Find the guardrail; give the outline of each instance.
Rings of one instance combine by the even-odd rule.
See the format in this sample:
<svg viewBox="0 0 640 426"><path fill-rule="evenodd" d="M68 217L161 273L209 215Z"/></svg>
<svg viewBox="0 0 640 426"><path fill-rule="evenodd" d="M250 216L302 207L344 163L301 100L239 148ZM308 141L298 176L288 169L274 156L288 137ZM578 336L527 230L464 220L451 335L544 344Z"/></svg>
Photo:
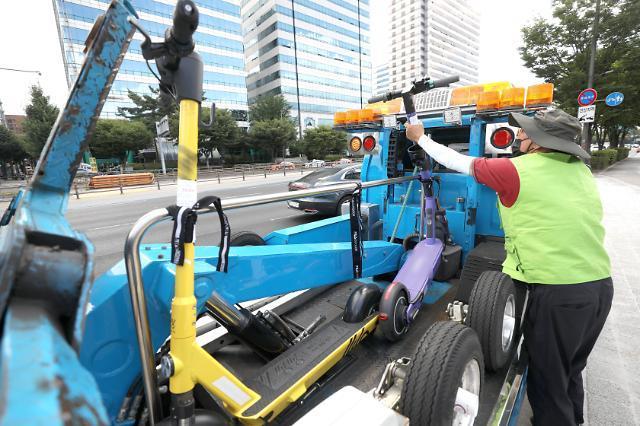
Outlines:
<svg viewBox="0 0 640 426"><path fill-rule="evenodd" d="M305 173L321 169L314 167L305 167L303 163L293 163L293 167L284 168L270 163L246 164L223 168L213 166L206 168L206 166L198 170L198 182L205 182L217 181L219 183L230 180L245 180L249 177L261 176L265 178L276 175L291 176L293 179L296 175L300 176ZM127 171L122 174L102 174L96 176L114 179L119 176L126 176L143 173L153 174L153 181L146 183L136 183L129 185L114 185L110 188L104 187L91 186L91 176L76 176L70 194L78 199L84 194L119 191L122 195L128 189L135 189L149 187L155 184L159 191L163 186L176 185L177 169L169 169L165 175L158 169L140 170ZM19 189L27 186L29 179L18 181L0 181L0 201L8 201L17 193ZM339 164L327 162L324 167L343 166L360 163L362 159L355 159L354 163Z"/></svg>

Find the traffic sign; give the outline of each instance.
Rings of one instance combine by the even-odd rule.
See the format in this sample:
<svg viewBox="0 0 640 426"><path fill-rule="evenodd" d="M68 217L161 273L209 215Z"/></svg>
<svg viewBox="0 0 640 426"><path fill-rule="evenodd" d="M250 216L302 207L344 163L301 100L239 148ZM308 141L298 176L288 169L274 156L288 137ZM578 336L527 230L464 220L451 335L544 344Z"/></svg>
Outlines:
<svg viewBox="0 0 640 426"><path fill-rule="evenodd" d="M156 122L156 128L158 137L163 137L168 135L169 133L169 123L168 116L165 115L165 116L161 118L159 122Z"/></svg>
<svg viewBox="0 0 640 426"><path fill-rule="evenodd" d="M578 109L578 120L583 123L589 123L594 122L595 116L596 106L594 105L588 105L590 106L586 106L580 107Z"/></svg>
<svg viewBox="0 0 640 426"><path fill-rule="evenodd" d="M597 93L595 89L589 88L584 90L579 94L578 99L578 104L581 106L587 106L591 105L596 101L597 97Z"/></svg>
<svg viewBox="0 0 640 426"><path fill-rule="evenodd" d="M624 95L620 92L613 92L608 95L607 96L605 100L606 105L611 106L616 106L620 105L623 101L624 99Z"/></svg>

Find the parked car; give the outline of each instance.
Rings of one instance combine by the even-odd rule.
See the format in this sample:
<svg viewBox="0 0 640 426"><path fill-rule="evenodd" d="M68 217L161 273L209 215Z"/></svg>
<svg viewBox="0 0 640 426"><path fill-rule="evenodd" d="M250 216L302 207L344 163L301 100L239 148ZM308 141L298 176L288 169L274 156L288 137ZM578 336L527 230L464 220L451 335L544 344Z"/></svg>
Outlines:
<svg viewBox="0 0 640 426"><path fill-rule="evenodd" d="M91 165L87 163L80 163L77 170L76 175L79 176L89 176L87 175L93 174L92 171Z"/></svg>
<svg viewBox="0 0 640 426"><path fill-rule="evenodd" d="M315 159L310 162L306 163L305 164L304 168L314 168L325 167L326 164L324 160L319 160Z"/></svg>
<svg viewBox="0 0 640 426"><path fill-rule="evenodd" d="M361 168L359 164L345 167L336 167L324 168L313 172L295 181L289 183L289 191L294 191L333 185L350 182L360 182L360 174ZM321 195L296 199L288 201L288 207L294 209L300 210L308 214L315 214L325 216L336 216L341 215L342 204L349 202L352 194L346 189L325 195Z"/></svg>

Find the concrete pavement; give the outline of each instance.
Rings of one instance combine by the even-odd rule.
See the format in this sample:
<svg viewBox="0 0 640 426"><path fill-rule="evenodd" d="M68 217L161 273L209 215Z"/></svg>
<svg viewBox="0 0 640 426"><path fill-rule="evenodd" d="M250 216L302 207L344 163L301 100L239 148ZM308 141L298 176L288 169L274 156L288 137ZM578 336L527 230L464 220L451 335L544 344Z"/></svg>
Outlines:
<svg viewBox="0 0 640 426"><path fill-rule="evenodd" d="M612 308L602 333L588 361L586 372L585 399L587 424L594 426L607 425L640 425L640 227L640 154L635 154L596 176L601 198L604 206L604 223L606 230L606 247L611 258L614 287L614 296Z"/></svg>

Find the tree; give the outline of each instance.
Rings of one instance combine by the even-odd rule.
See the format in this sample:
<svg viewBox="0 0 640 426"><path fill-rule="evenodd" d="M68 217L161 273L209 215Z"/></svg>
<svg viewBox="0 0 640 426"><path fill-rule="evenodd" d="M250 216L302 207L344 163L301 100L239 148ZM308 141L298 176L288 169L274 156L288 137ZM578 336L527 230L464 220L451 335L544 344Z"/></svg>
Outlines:
<svg viewBox="0 0 640 426"><path fill-rule="evenodd" d="M249 113L249 119L251 124L261 121L279 119L284 118L289 116L290 106L286 100L282 95L271 95L267 96L260 96L255 103L250 106Z"/></svg>
<svg viewBox="0 0 640 426"><path fill-rule="evenodd" d="M7 171L6 167L8 162L20 161L24 159L27 155L17 136L3 125L0 125L0 166L3 176L7 176Z"/></svg>
<svg viewBox="0 0 640 426"><path fill-rule="evenodd" d="M132 151L136 152L141 149L147 148L153 142L153 133L147 129L142 122L117 119L99 119L93 137L89 145L92 152L95 157L104 158L118 158L124 163L126 162L127 152Z"/></svg>
<svg viewBox="0 0 640 426"><path fill-rule="evenodd" d="M587 74L592 34L592 24L595 18L595 2L591 0L555 0L552 20L537 19L531 26L523 28L523 45L520 49L521 57L526 65L539 77L555 84L555 98L561 108L572 114L577 113L577 95L587 84ZM640 71L638 67L640 60L640 22L637 18L640 14L640 3L636 0L601 0L598 36L598 49L595 59L594 88L603 96L613 91L619 91L631 95L640 92ZM598 143L602 144L607 136L612 147L617 146L619 140L634 126L640 124L640 101L637 96L627 96L621 106L612 108L599 103L597 110L595 133Z"/></svg>
<svg viewBox="0 0 640 426"><path fill-rule="evenodd" d="M35 85L31 87L31 102L26 108L26 118L23 125L25 132L25 147L28 154L32 157L38 158L47 140L60 110L55 106L50 104L48 96L45 96L41 87Z"/></svg>
<svg viewBox="0 0 640 426"><path fill-rule="evenodd" d="M228 147L236 145L238 138L239 130L235 120L230 112L225 109L217 109L214 123L210 129L202 129L200 132L200 139L199 146L201 153L205 155L208 159L216 147L221 154ZM208 117L209 113L209 108L202 108L202 115Z"/></svg>
<svg viewBox="0 0 640 426"><path fill-rule="evenodd" d="M329 154L334 154L341 153L346 149L347 143L347 133L334 130L328 126L320 126L306 130L301 146L302 152L306 155L309 160L316 159L324 159Z"/></svg>
<svg viewBox="0 0 640 426"><path fill-rule="evenodd" d="M149 86L151 94L139 94L128 90L128 96L135 106L131 107L119 107L117 115L133 121L140 121L146 126L148 130L154 134L156 133L156 128L155 123L166 115L170 120L170 131L172 137L177 137L178 133L177 119L178 115L178 108L176 104L172 99L164 97L160 93L160 89Z"/></svg>
<svg viewBox="0 0 640 426"><path fill-rule="evenodd" d="M279 152L282 152L283 148L295 142L296 138L296 129L292 122L288 118L282 118L258 121L252 124L249 130L249 137L253 146L258 149L261 149L268 153L272 159L276 157Z"/></svg>

